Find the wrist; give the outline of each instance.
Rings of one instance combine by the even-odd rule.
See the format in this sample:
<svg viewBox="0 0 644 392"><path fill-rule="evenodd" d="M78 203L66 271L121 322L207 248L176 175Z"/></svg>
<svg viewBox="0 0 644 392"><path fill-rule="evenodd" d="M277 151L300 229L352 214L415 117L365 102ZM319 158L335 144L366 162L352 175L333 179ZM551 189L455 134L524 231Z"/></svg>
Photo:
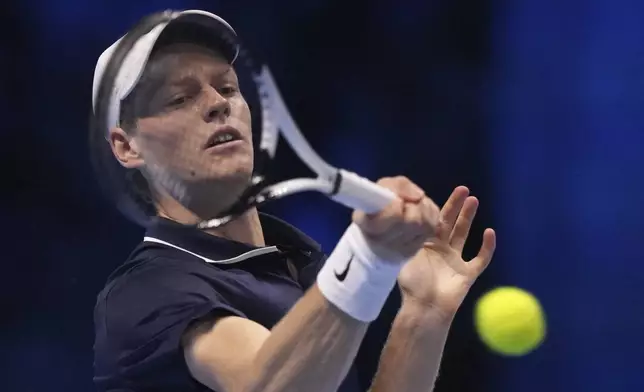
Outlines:
<svg viewBox="0 0 644 392"><path fill-rule="evenodd" d="M456 311L442 308L432 303L419 300L413 297L403 296L401 307L399 311L399 316L403 317L415 323L432 326L438 326L440 325L448 327L450 326L455 316Z"/></svg>
<svg viewBox="0 0 644 392"><path fill-rule="evenodd" d="M382 258L382 255L376 253L367 239L357 225L353 224L348 228L319 272L317 278L317 286L324 297L342 311L352 317L363 322L370 322L377 318L389 295L395 286L398 276L403 264Z"/></svg>

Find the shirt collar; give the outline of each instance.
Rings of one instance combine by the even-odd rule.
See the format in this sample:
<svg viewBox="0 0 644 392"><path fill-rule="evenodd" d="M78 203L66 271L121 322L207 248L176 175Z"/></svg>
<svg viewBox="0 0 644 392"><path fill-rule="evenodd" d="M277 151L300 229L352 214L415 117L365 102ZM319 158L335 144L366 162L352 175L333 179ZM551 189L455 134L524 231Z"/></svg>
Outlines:
<svg viewBox="0 0 644 392"><path fill-rule="evenodd" d="M160 244L178 249L200 258L209 263L224 264L231 264L261 255L283 251L296 250L307 253L317 253L321 252L321 246L305 234L293 226L271 215L260 213L260 221L267 246L259 247L211 235L192 227L182 225L171 220L159 217L154 218L145 233L144 242Z"/></svg>

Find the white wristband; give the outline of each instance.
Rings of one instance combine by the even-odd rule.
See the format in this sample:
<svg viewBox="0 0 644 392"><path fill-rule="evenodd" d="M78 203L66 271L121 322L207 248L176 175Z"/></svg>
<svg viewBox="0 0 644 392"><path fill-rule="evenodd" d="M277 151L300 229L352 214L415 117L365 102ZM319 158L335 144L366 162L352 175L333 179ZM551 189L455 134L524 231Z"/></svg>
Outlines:
<svg viewBox="0 0 644 392"><path fill-rule="evenodd" d="M383 260L376 255L369 244L368 240L356 224L351 224L318 274L317 279L318 286L325 298L351 317L364 322L371 322L377 318L388 296L396 283L397 277L404 263L398 260L394 261Z"/></svg>

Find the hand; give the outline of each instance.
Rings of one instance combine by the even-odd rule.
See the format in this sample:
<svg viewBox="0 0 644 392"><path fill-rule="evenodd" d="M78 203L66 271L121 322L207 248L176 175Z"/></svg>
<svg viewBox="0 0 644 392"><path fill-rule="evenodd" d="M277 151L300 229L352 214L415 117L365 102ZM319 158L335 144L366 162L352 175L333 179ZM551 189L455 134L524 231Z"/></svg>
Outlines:
<svg viewBox="0 0 644 392"><path fill-rule="evenodd" d="M376 214L368 215L360 211L354 211L353 220L360 228L366 237L371 241L374 251L380 256L389 261L396 262L405 262L415 255L422 247L424 242L431 238L437 230L439 219L439 208L432 200L425 196L423 190L406 178L401 176L392 178L384 178L378 181L378 184L394 192L399 197L383 210Z"/></svg>
<svg viewBox="0 0 644 392"><path fill-rule="evenodd" d="M447 317L452 317L458 309L470 287L491 261L496 245L496 235L492 229L486 229L483 236L483 243L477 256L469 262L463 261L462 252L478 207L478 201L475 197L469 196L469 190L465 187L461 186L456 188L440 212L440 222L436 234L432 239L425 243L423 248L404 266L399 275L398 281L403 297L403 303L411 302L435 309Z"/></svg>

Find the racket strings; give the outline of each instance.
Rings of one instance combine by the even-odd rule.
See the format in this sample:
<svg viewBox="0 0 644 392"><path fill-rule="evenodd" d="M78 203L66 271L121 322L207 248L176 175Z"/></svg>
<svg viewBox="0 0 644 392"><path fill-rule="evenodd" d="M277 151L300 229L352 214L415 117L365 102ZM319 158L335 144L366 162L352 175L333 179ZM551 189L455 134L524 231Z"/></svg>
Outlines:
<svg viewBox="0 0 644 392"><path fill-rule="evenodd" d="M222 27L218 38L229 44L238 45L239 51L233 65L242 79L240 85L243 95L251 109L251 123L256 125L256 131L252 132L255 155L253 172L248 185L239 191L239 196L232 203L222 201L231 206L213 219L205 220L195 226L202 228L218 227L229 222L253 207L259 207L270 201L303 191L315 191L330 195L338 191L340 178L337 174L337 169L325 162L309 144L291 117L267 67L253 59L248 49L240 43L238 37ZM104 137L109 120L109 111L114 97L112 93L117 74L127 55L138 39L159 24L173 17L169 14L162 14L147 18L127 34L114 53L103 77L99 92L99 98L95 117L97 125L94 136L102 141L101 161L108 170L101 176L114 182L113 186L119 203L128 203L137 207L136 215L145 214L148 218L156 213L146 209L140 194L131 185L136 182L134 174L124 174L123 169L114 159ZM170 156L155 163L164 168L171 168L172 174L165 170L152 170L146 174L173 190L173 196L187 205L191 204L181 190L174 188L180 183L189 186L205 195L215 188L208 180L227 173L227 164L234 165L238 164L232 156L215 160L212 165L204 164L202 153L204 138L196 133L190 133L191 140L179 141L175 148L165 150ZM282 166L279 172L300 175L293 172L298 161L315 174L313 178L292 178L283 182L276 178L269 178L269 169L274 169L274 161L280 136L284 137L293 154L293 160L286 167ZM199 205L209 198L200 198L194 202Z"/></svg>

